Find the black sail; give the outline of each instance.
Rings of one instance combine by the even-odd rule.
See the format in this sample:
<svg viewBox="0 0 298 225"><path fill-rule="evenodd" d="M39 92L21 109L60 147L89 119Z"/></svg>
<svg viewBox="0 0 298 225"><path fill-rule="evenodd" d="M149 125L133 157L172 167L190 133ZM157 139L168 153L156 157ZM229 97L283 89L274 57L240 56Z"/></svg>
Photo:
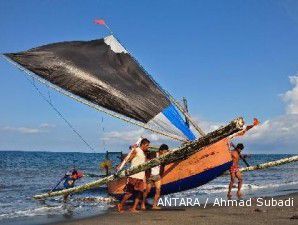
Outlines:
<svg viewBox="0 0 298 225"><path fill-rule="evenodd" d="M118 41L114 36L110 35L102 39L89 41L75 41L50 44L17 53L8 53L4 55L28 70L45 80L64 90L89 102L145 124L152 126L161 128L162 131L184 138L186 137L191 140L196 138L187 126L176 109L171 103L167 95L163 92L159 86L146 72Z"/></svg>
<svg viewBox="0 0 298 225"><path fill-rule="evenodd" d="M163 93L147 75L146 73L113 36L109 36L103 39L88 41L76 41L51 44L31 49L27 51L16 53L9 53L5 55L14 61L48 81L90 102L141 122L146 123L171 103Z"/></svg>

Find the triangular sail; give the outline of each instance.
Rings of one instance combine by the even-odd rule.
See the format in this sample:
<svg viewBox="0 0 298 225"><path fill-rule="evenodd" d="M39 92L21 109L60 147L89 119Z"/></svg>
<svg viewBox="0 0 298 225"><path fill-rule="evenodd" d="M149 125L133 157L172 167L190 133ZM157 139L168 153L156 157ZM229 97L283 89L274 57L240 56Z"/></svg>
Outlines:
<svg viewBox="0 0 298 225"><path fill-rule="evenodd" d="M117 40L114 36L110 35L102 39L89 41L78 41L55 43L35 48L22 52L5 54L5 56L16 62L23 67L45 80L58 87L95 105L99 106L136 121L161 132L165 132L181 139L186 138L193 141L195 137L191 130L187 127L184 121L165 93Z"/></svg>

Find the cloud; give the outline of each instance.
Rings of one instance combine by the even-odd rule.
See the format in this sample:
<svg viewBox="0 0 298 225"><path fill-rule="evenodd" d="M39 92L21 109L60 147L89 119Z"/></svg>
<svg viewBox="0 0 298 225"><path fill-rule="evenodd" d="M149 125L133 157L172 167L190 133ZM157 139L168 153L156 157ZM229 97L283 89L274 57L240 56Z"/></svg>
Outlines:
<svg viewBox="0 0 298 225"><path fill-rule="evenodd" d="M57 126L53 124L43 123L42 124L41 123L39 127L42 128L54 128Z"/></svg>
<svg viewBox="0 0 298 225"><path fill-rule="evenodd" d="M101 140L113 142L124 142L132 144L136 142L138 138L142 136L147 138L151 141L159 142L161 141L168 140L168 138L164 136L156 134L149 132L142 128L138 129L134 129L122 131L113 131L104 133L102 137L101 136Z"/></svg>
<svg viewBox="0 0 298 225"><path fill-rule="evenodd" d="M286 103L285 109L286 113L277 117L271 118L264 121L258 126L251 130L244 136L234 140L235 142L239 141L244 143L248 152L253 153L298 153L298 79L298 75L289 77L290 82L293 86L291 89L280 95L282 100ZM145 137L154 142L155 145L158 142L175 143L166 137L148 132L144 129L132 129L130 130L106 132L101 139L110 143L119 143L123 144L134 143L141 136ZM226 124L223 122L209 121L203 118L197 116L193 118L206 133L207 133L217 129Z"/></svg>
<svg viewBox="0 0 298 225"><path fill-rule="evenodd" d="M289 152L296 153L298 152L298 75L289 77L290 83L293 85L292 89L287 91L283 94L281 94L282 99L284 100L286 104L285 109L286 113L285 114L265 121L260 125L249 132L243 138L244 142L252 146L257 150L263 152L285 153Z"/></svg>
<svg viewBox="0 0 298 225"><path fill-rule="evenodd" d="M245 136L237 138L233 141L238 142L236 141L242 142L246 145L249 152L260 153L298 153L298 75L294 76L290 76L289 79L293 87L291 89L280 95L285 103L285 114L281 115L277 117L271 118L264 121L258 126L249 131ZM194 117L195 120L205 132L209 132L214 130L226 124L222 122L209 121L199 117Z"/></svg>
<svg viewBox="0 0 298 225"><path fill-rule="evenodd" d="M298 144L297 138L298 130L298 115L295 114L280 116L264 122L259 126L250 131L245 137L245 140L251 142L262 142L262 144L271 144L276 146L294 144Z"/></svg>
<svg viewBox="0 0 298 225"><path fill-rule="evenodd" d="M209 121L203 118L199 117L194 117L194 120L205 133L208 133L217 129L220 127L226 125L224 124L226 123L222 122ZM191 130L195 133L197 133L192 127Z"/></svg>
<svg viewBox="0 0 298 225"><path fill-rule="evenodd" d="M43 123L37 127L19 127L7 126L0 128L3 132L4 131L16 133L25 134L35 134L42 133L50 131L48 130L55 127L55 125L52 125L47 123Z"/></svg>
<svg viewBox="0 0 298 225"><path fill-rule="evenodd" d="M294 85L293 89L290 90L283 94L282 95L283 100L287 103L286 110L287 114L298 114L298 75L294 76L289 77L290 81L291 84Z"/></svg>
<svg viewBox="0 0 298 225"><path fill-rule="evenodd" d="M2 130L4 131L15 132L23 134L33 134L40 133L40 130L37 128L21 127L17 127L5 126L7 127L3 127Z"/></svg>

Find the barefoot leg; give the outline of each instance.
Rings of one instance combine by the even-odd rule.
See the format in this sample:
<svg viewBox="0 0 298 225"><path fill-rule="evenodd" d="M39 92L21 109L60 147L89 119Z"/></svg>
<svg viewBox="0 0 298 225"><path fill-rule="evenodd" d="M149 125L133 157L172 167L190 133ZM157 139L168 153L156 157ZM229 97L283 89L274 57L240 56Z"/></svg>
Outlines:
<svg viewBox="0 0 298 225"><path fill-rule="evenodd" d="M231 172L230 173L230 182L228 191L227 196L228 199L231 199L232 196L231 193L235 180L235 173Z"/></svg>
<svg viewBox="0 0 298 225"><path fill-rule="evenodd" d="M121 204L120 202L117 206L119 212L123 212L124 211L123 208L125 204L125 202L133 195L130 193L126 193L122 199Z"/></svg>
<svg viewBox="0 0 298 225"><path fill-rule="evenodd" d="M236 176L238 180L238 188L237 195L238 199L242 198L243 194L242 196L241 190L243 182L242 175L240 171L239 170L236 174Z"/></svg>
<svg viewBox="0 0 298 225"><path fill-rule="evenodd" d="M161 180L157 180L156 182L155 180L155 186L156 190L154 198L153 207L151 208L156 209L160 209L159 205L158 207L157 204L160 197L161 184Z"/></svg>

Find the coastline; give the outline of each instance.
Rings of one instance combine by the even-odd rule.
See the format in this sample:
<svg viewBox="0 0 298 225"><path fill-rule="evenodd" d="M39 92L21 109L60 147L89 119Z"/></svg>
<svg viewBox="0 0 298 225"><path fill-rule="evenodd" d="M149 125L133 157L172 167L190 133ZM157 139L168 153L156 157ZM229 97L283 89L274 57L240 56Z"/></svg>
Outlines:
<svg viewBox="0 0 298 225"><path fill-rule="evenodd" d="M257 206L257 204L253 204L252 206L214 206L210 203L205 207L173 207L175 208L166 207L159 210L151 210L141 211L137 213L131 213L127 211L123 213L118 213L115 207L110 209L104 214L81 219L52 223L54 225L80 225L111 224L140 224L144 225L155 224L173 225L190 224L201 224L205 225L218 224L241 224L245 225L252 224L297 224L298 218L298 192L292 194L270 197L263 197L268 200L272 198L276 200L282 200L293 199L293 206Z"/></svg>

